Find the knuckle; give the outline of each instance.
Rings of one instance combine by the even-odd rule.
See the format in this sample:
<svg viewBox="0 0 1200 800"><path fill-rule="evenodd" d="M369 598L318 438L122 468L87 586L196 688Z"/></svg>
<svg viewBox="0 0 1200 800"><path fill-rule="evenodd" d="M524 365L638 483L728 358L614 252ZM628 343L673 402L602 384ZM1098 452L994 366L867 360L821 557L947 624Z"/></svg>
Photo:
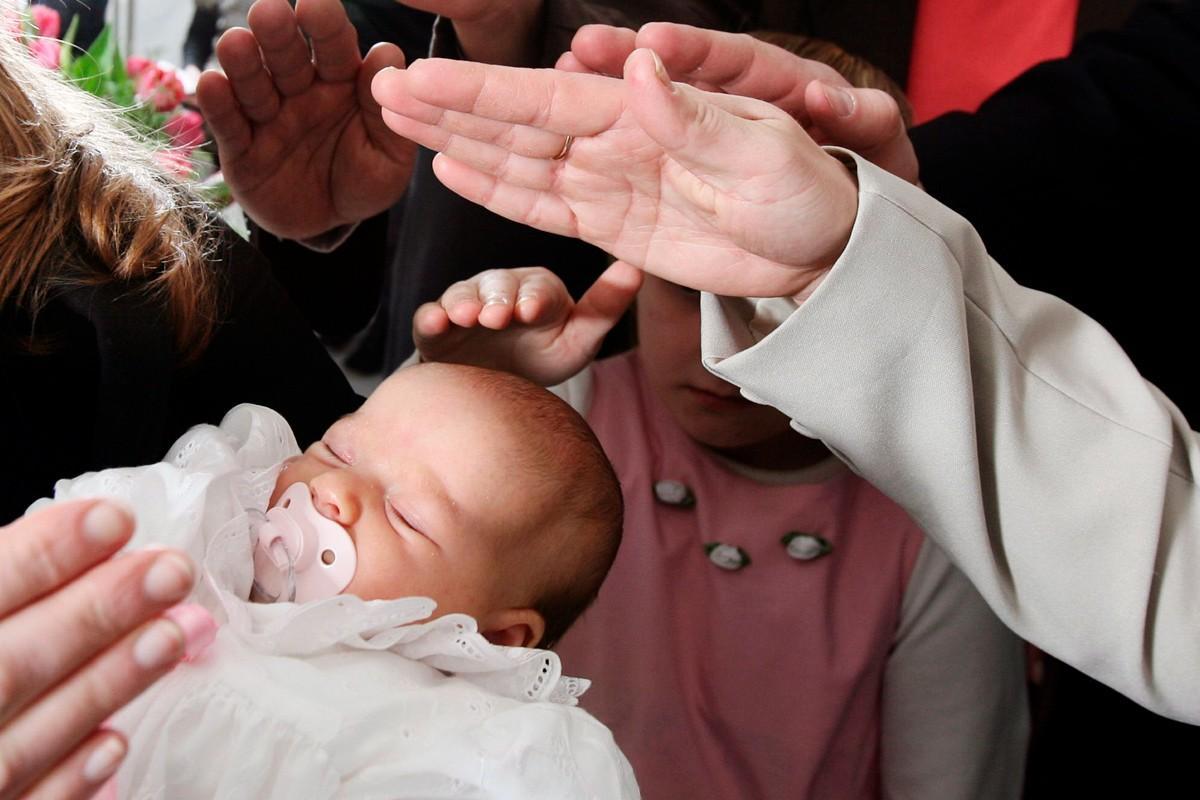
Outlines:
<svg viewBox="0 0 1200 800"><path fill-rule="evenodd" d="M119 697L124 681L114 680L114 675L105 675L94 670L89 670L80 685L80 702L79 707L102 711L106 716L116 710L119 705ZM138 674L131 670L130 675Z"/></svg>

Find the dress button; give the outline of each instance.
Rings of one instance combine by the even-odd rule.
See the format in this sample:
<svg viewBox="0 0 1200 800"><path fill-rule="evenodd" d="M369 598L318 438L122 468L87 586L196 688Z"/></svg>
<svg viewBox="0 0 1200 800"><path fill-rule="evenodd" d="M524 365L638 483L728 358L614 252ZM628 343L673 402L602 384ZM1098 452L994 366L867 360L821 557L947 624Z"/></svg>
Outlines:
<svg viewBox="0 0 1200 800"><path fill-rule="evenodd" d="M731 571L737 571L749 565L751 560L748 554L741 548L736 546L718 542L713 542L703 545L710 561L719 568Z"/></svg>
<svg viewBox="0 0 1200 800"><path fill-rule="evenodd" d="M832 544L824 538L813 534L797 532L790 532L780 539L789 556L796 560L807 561L813 560L826 555L832 550Z"/></svg>
<svg viewBox="0 0 1200 800"><path fill-rule="evenodd" d="M694 506L696 502L695 496L689 487L680 481L666 479L657 481L653 487L655 498L663 504L683 508L689 508Z"/></svg>

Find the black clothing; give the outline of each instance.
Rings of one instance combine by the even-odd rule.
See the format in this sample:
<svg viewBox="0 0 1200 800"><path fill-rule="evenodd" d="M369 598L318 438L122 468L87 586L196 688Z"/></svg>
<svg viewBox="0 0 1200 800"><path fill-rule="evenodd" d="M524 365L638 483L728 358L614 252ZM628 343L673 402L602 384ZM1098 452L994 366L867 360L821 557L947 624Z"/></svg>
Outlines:
<svg viewBox="0 0 1200 800"><path fill-rule="evenodd" d="M192 363L181 363L176 353L172 329L161 306L139 294L137 286L116 282L100 287L79 287L61 291L35 318L12 307L0 310L0 420L0 446L5 454L0 502L0 521L6 523L19 516L34 499L52 494L54 480L108 467L142 465L160 460L177 437L196 423L217 423L234 404L252 401L278 410L291 424L299 442L306 444L320 437L331 422L358 407L360 400L311 332L311 326L290 301L254 250L232 235L213 267L221 275L221 321L208 348ZM32 334L36 349L30 350L26 340Z"/></svg>

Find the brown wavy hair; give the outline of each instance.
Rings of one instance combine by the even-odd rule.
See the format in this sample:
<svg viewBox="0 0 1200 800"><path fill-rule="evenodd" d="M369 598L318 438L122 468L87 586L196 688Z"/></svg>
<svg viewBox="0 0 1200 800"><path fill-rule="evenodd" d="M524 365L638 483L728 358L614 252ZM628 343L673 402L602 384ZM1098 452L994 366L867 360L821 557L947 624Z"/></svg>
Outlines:
<svg viewBox="0 0 1200 800"><path fill-rule="evenodd" d="M62 80L58 73L37 65L19 40L0 30L0 308L17 307L34 316L58 288L126 282L131 291L148 293L167 308L179 354L186 359L196 356L207 344L216 322L217 291L213 272L205 262L215 248L216 236L200 201L182 184L157 165L151 148L123 122L118 111ZM12 6L0 0L0 14Z"/></svg>

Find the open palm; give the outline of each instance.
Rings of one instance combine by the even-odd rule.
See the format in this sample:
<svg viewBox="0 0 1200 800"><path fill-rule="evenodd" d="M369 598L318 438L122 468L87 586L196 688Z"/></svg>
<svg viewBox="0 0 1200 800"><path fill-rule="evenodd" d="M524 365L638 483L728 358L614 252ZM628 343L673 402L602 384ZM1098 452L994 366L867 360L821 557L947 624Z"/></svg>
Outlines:
<svg viewBox="0 0 1200 800"><path fill-rule="evenodd" d="M719 293L759 296L792 295L801 292L837 258L846 242L856 209L857 190L846 168L812 142L790 116L768 104L744 98L705 93L659 80L660 66L648 50L631 55L622 80L547 70L526 70L431 60L377 77L374 88L389 127L408 138L442 152L434 164L439 178L455 191L507 217L551 232L579 237L642 269L674 282ZM566 158L556 159L566 134L576 138Z"/></svg>
<svg viewBox="0 0 1200 800"><path fill-rule="evenodd" d="M260 226L284 238L308 238L381 212L397 202L408 182L415 156L415 145L394 135L382 124L380 109L371 96L370 80L381 68L404 66L403 55L394 45L379 44L363 59L359 57L355 33L340 3L333 0L301 0L294 12L285 0L260 0L250 11L251 30L232 29L223 36L216 51L226 74L204 73L197 94L218 145L223 173L236 199Z"/></svg>

